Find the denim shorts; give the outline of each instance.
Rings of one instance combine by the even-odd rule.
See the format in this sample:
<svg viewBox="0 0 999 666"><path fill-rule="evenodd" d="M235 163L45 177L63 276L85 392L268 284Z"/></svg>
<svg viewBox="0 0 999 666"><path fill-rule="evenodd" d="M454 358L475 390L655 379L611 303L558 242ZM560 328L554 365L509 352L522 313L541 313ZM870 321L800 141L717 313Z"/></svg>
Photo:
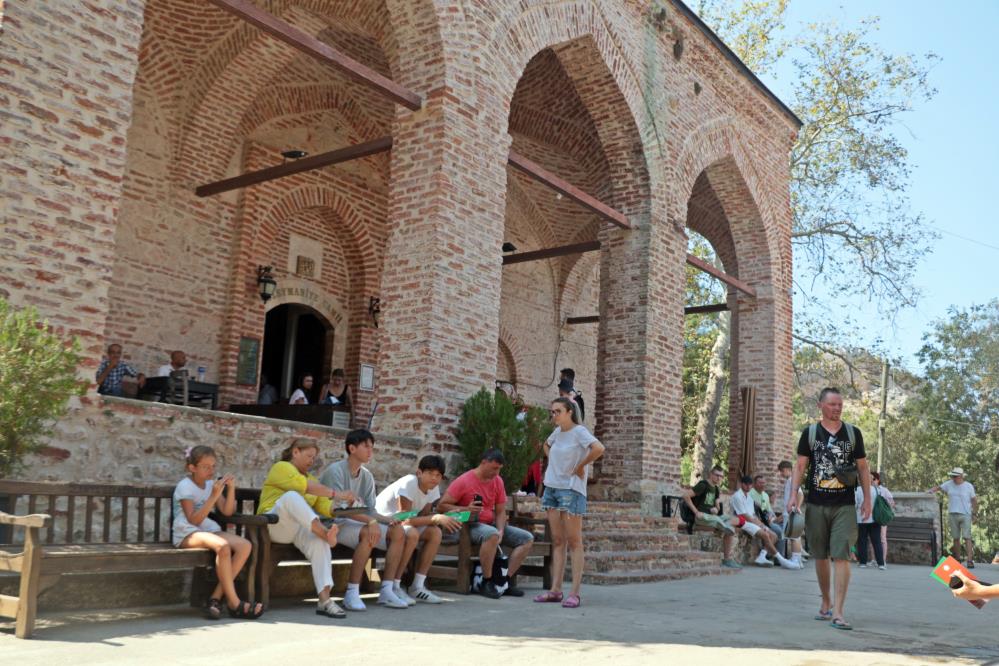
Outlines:
<svg viewBox="0 0 999 666"><path fill-rule="evenodd" d="M586 496L574 490L549 487L545 486L542 502L542 508L547 510L552 509L563 511L568 511L571 515L582 516L586 514L587 503Z"/></svg>

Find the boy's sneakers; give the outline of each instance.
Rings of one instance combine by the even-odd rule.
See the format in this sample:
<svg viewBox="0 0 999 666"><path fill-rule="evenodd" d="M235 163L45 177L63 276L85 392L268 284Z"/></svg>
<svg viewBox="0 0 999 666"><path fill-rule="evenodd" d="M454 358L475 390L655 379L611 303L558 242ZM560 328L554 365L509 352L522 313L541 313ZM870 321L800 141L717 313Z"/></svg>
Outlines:
<svg viewBox="0 0 999 666"><path fill-rule="evenodd" d="M794 570L800 570L801 568L798 564L792 561L785 558L781 555L778 552L775 556L776 561L782 568Z"/></svg>
<svg viewBox="0 0 999 666"><path fill-rule="evenodd" d="M878 568L880 570L886 570L886 565L882 564L883 565L879 565Z"/></svg>
<svg viewBox="0 0 999 666"><path fill-rule="evenodd" d="M347 611L360 612L366 611L366 606L363 601L362 601L358 592L347 591L341 604Z"/></svg>
<svg viewBox="0 0 999 666"><path fill-rule="evenodd" d="M414 598L410 597L401 586L393 585L392 590L396 597L407 604L409 606L415 606L417 602Z"/></svg>
<svg viewBox="0 0 999 666"><path fill-rule="evenodd" d="M406 609L410 606L407 602L399 598L394 592L391 587L383 587L380 592L377 603L384 606L396 609Z"/></svg>
<svg viewBox="0 0 999 666"><path fill-rule="evenodd" d="M412 587L409 590L409 596L417 601L432 604L438 604L442 603L442 599L432 592L423 587L418 588Z"/></svg>
<svg viewBox="0 0 999 666"><path fill-rule="evenodd" d="M731 559L723 559L721 563L723 567L734 569L743 569L742 565Z"/></svg>
<svg viewBox="0 0 999 666"><path fill-rule="evenodd" d="M491 579L483 582L479 589L479 593L483 596L493 599L498 599L503 595L497 589Z"/></svg>
<svg viewBox="0 0 999 666"><path fill-rule="evenodd" d="M766 567L772 567L774 563L767 559L766 552L765 550L761 550L758 556L754 562L757 566Z"/></svg>

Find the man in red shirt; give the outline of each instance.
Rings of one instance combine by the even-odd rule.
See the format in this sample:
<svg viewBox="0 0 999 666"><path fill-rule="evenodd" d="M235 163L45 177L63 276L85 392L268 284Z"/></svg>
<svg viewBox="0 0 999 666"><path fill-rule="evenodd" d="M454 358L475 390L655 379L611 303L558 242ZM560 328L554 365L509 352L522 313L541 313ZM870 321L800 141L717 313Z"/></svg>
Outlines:
<svg viewBox="0 0 999 666"><path fill-rule="evenodd" d="M530 532L507 524L506 505L507 496L499 473L505 461L501 451L494 448L483 453L479 466L463 474L452 482L438 504L439 512L458 511L470 511L474 515L470 524L470 536L473 544L480 544L479 559L485 577L491 575L495 555L500 544L513 549L509 556L508 574L511 580L531 550L534 537ZM480 590L482 595L491 598L498 598L502 596L491 580L485 580ZM523 596L524 592L511 584L504 593L509 596ZM476 496L482 497L480 502Z"/></svg>

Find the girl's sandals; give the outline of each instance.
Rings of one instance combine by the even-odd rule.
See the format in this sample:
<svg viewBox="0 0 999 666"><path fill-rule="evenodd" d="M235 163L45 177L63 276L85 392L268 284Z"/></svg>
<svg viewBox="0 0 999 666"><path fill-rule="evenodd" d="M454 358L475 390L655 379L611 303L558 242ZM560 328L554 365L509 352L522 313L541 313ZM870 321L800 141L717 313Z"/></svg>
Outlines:
<svg viewBox="0 0 999 666"><path fill-rule="evenodd" d="M580 606L581 602L579 595L574 594L570 594L561 604L563 608L577 608Z"/></svg>
<svg viewBox="0 0 999 666"><path fill-rule="evenodd" d="M534 602L543 603L548 603L552 602L557 603L563 601L563 593L560 591L557 592L553 591L546 591L534 597Z"/></svg>
<svg viewBox="0 0 999 666"><path fill-rule="evenodd" d="M230 617L238 619L248 619L253 620L257 619L263 614L264 610L262 604L258 603L252 605L248 602L240 600L236 608L228 608L228 612Z"/></svg>
<svg viewBox="0 0 999 666"><path fill-rule="evenodd" d="M851 630L853 629L852 625L851 625L842 618L836 617L831 622L831 627L842 630Z"/></svg>
<svg viewBox="0 0 999 666"><path fill-rule="evenodd" d="M222 599L210 598L208 601L206 608L206 614L209 619L217 620L221 618L222 612Z"/></svg>
<svg viewBox="0 0 999 666"><path fill-rule="evenodd" d="M831 609L824 611L820 610L817 615L813 618L818 621L829 621L833 619L833 613Z"/></svg>

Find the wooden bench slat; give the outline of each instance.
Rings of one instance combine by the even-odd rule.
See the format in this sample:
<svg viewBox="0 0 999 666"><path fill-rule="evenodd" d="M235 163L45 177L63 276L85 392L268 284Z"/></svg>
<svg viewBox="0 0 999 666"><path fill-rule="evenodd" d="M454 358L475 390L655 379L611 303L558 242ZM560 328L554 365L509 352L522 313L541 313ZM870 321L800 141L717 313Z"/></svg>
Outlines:
<svg viewBox="0 0 999 666"><path fill-rule="evenodd" d="M127 542L128 511L128 497L121 497L120 540L122 542Z"/></svg>
<svg viewBox="0 0 999 666"><path fill-rule="evenodd" d="M145 498L140 496L137 500L137 539L141 544L145 539L145 535L144 531L145 527Z"/></svg>
<svg viewBox="0 0 999 666"><path fill-rule="evenodd" d="M18 598L16 597L4 595L0 595L0 617L14 618L17 614L18 604Z"/></svg>
<svg viewBox="0 0 999 666"><path fill-rule="evenodd" d="M67 495L67 508L66 531L66 540L68 543L72 543L74 539L74 519L76 499L76 495Z"/></svg>
<svg viewBox="0 0 999 666"><path fill-rule="evenodd" d="M86 504L85 515L85 530L84 541L89 544L92 540L93 512L93 499L89 496L84 498Z"/></svg>
<svg viewBox="0 0 999 666"><path fill-rule="evenodd" d="M103 543L110 543L111 512L111 495L104 495L103 528L102 533Z"/></svg>
<svg viewBox="0 0 999 666"><path fill-rule="evenodd" d="M46 543L50 544L54 542L55 530L55 515L56 496L52 495L48 495L48 507L47 514L53 517L53 521L46 529Z"/></svg>
<svg viewBox="0 0 999 666"><path fill-rule="evenodd" d="M153 536L155 541L160 541L161 529L161 508L162 498L156 498L154 502L154 532Z"/></svg>

